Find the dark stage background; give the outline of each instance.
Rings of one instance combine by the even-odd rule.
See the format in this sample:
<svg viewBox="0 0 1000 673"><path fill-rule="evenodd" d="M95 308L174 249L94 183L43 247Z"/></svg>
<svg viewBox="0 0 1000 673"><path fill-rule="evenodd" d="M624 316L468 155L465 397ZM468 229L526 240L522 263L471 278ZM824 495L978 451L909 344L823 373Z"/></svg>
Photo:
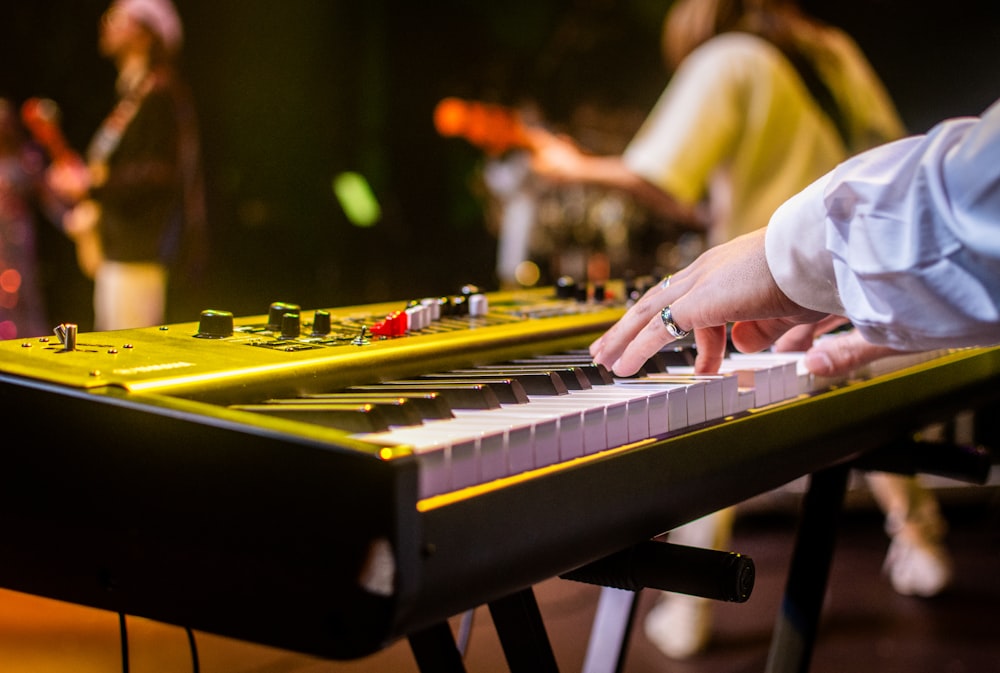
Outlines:
<svg viewBox="0 0 1000 673"><path fill-rule="evenodd" d="M532 97L554 126L566 122L574 107L587 100L614 114L616 139L632 131L667 82L657 43L667 0L507 0L503 2L364 0L176 0L187 30L184 68L196 96L202 126L211 231L211 263L203 278L175 280L169 321L196 320L202 308L228 309L239 315L264 313L271 301L298 302L306 309L452 293L468 282L494 290L495 240L487 229L476 176L483 154L459 140L437 137L430 116L436 101L450 94L511 104ZM911 0L808 0L806 7L852 33L879 69L911 130L919 133L946 116L979 113L1000 94L1000 3L990 0L916 3ZM66 135L81 150L111 105L114 70L96 54L97 22L107 0L0 0L0 94L19 102L30 96L47 96L60 103ZM86 329L91 322L89 284L77 273L69 244L51 227L42 227L45 276L52 323L71 321ZM332 192L332 177L350 169L366 176L383 208L382 220L368 229L351 226Z"/></svg>

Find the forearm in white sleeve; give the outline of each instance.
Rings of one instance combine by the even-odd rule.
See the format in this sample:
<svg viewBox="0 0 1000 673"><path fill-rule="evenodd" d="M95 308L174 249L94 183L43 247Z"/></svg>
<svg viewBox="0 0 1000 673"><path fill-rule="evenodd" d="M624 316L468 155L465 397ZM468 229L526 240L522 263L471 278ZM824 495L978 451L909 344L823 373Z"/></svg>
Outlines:
<svg viewBox="0 0 1000 673"><path fill-rule="evenodd" d="M771 219L765 235L765 253L771 273L779 287L788 297L803 307L841 316L845 312L837 289L832 256L826 246L825 235L826 209L823 197L830 176L829 173L780 206Z"/></svg>
<svg viewBox="0 0 1000 673"><path fill-rule="evenodd" d="M765 241L768 261L778 285L790 298L806 307L847 316L870 342L911 350L1000 343L1000 105L996 104L981 117L948 120L927 133L885 145L850 159L782 206L772 218Z"/></svg>

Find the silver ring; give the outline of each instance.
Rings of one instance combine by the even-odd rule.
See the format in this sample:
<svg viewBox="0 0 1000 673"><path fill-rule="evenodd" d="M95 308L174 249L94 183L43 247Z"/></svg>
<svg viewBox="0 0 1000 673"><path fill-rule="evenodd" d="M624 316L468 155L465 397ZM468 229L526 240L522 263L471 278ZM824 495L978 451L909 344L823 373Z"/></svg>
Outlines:
<svg viewBox="0 0 1000 673"><path fill-rule="evenodd" d="M669 334L676 339L682 339L688 335L690 331L685 331L679 328L673 320L671 313L670 306L668 305L662 309L660 316L662 323Z"/></svg>
<svg viewBox="0 0 1000 673"><path fill-rule="evenodd" d="M669 286L671 278L671 275L666 275L662 280L660 285L662 289L666 290Z"/></svg>

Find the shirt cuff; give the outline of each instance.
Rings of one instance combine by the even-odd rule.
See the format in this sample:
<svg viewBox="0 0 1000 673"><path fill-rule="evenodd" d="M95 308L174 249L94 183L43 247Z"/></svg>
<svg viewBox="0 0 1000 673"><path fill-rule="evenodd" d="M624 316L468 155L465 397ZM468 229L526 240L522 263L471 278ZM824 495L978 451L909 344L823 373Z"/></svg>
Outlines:
<svg viewBox="0 0 1000 673"><path fill-rule="evenodd" d="M780 289L793 301L803 307L831 314L844 315L845 311L837 288L832 257L826 245L826 229L827 213L824 201L825 188L830 178L828 174L788 200L774 212L765 235L765 254L772 276Z"/></svg>

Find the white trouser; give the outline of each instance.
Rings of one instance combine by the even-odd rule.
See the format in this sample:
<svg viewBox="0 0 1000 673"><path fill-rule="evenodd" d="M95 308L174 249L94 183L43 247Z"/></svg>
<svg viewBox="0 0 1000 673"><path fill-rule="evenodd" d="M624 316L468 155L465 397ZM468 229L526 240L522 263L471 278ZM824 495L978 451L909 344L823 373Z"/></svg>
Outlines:
<svg viewBox="0 0 1000 673"><path fill-rule="evenodd" d="M135 263L104 261L97 270L94 281L94 294L95 330L100 331L161 325L165 318L167 269L159 263Z"/></svg>

